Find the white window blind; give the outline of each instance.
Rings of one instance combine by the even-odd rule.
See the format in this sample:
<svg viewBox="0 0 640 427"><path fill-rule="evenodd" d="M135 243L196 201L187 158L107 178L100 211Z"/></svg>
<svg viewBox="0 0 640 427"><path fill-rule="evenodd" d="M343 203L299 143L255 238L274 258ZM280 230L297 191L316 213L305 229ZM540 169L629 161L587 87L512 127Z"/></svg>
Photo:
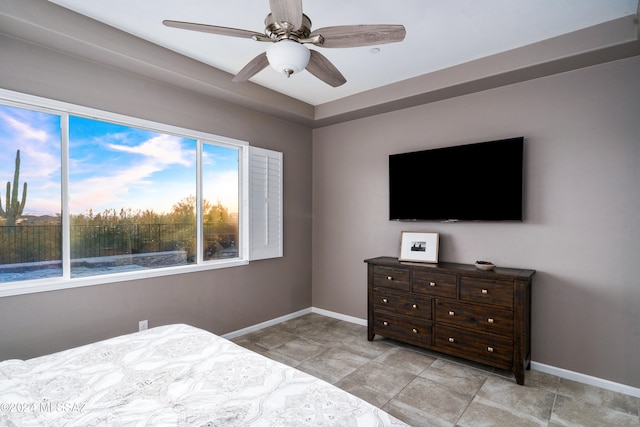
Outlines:
<svg viewBox="0 0 640 427"><path fill-rule="evenodd" d="M283 256L283 175L283 153L251 146L249 154L250 194L250 260L254 260L281 257Z"/></svg>

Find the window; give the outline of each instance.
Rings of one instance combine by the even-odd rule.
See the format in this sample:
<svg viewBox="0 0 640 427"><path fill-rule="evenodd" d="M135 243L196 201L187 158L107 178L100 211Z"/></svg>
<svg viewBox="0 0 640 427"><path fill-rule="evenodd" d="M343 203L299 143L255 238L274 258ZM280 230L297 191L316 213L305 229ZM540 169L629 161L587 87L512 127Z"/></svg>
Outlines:
<svg viewBox="0 0 640 427"><path fill-rule="evenodd" d="M196 140L82 117L69 116L69 179L70 269L72 278L187 264L196 263Z"/></svg>
<svg viewBox="0 0 640 427"><path fill-rule="evenodd" d="M249 146L240 141L98 111L0 90L3 100L0 106L0 184L8 183L9 191L0 191L0 296L98 283L201 269L247 264L248 260L249 208L249 185L276 192L276 198L265 202L267 216L252 218L257 229L270 230L262 246L276 243L280 250L266 256L281 256L281 153L259 150L261 156L274 155L266 175L257 175L249 163Z"/></svg>
<svg viewBox="0 0 640 427"><path fill-rule="evenodd" d="M234 258L238 256L239 228L239 181L238 166L240 162L239 151L213 144L203 144L202 150L203 154L202 192L203 238L203 260Z"/></svg>
<svg viewBox="0 0 640 427"><path fill-rule="evenodd" d="M0 104L0 184L0 207L0 283L62 276L61 169L61 117L56 114L8 106Z"/></svg>

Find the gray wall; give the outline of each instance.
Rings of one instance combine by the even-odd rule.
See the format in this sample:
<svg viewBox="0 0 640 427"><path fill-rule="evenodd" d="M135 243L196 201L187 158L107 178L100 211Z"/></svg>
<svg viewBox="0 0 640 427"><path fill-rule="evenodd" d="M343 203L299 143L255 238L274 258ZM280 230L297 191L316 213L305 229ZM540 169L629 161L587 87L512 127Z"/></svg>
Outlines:
<svg viewBox="0 0 640 427"><path fill-rule="evenodd" d="M0 35L0 87L26 93L248 141L253 145L284 152L284 258L252 262L247 266L26 295L0 298L0 360L8 358L26 358L137 330L138 320L148 319L150 327L168 323L184 322L222 334L307 308L311 305L311 133L307 128L226 104L201 95L32 45Z"/></svg>
<svg viewBox="0 0 640 427"><path fill-rule="evenodd" d="M440 232L440 260L470 264L479 259L491 260L499 265L534 269L532 352L534 361L637 387L640 383L640 287L636 273L640 252L640 190L640 57L628 59L315 130L313 136L313 306L366 319L366 270L363 259L385 255L397 257L401 230ZM388 154L525 135L526 181L525 207L526 217L524 223L405 223L388 221ZM427 177L415 193L428 193L429 187L438 185L438 177ZM470 181L469 191L479 191Z"/></svg>

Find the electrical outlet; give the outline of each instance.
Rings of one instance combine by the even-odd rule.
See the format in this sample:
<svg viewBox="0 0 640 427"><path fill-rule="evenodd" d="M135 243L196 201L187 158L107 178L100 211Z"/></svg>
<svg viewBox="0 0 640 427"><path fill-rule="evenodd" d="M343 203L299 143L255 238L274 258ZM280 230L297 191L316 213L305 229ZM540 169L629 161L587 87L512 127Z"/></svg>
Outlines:
<svg viewBox="0 0 640 427"><path fill-rule="evenodd" d="M148 329L148 320L141 320L143 321L139 321L139 331L143 331Z"/></svg>

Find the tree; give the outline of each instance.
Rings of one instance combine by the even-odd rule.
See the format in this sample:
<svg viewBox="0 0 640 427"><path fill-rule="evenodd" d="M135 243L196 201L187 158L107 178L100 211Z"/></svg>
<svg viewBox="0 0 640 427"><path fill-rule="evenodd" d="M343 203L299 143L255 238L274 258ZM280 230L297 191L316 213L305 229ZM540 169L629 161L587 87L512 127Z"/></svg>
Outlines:
<svg viewBox="0 0 640 427"><path fill-rule="evenodd" d="M205 205L206 209L203 209L204 215L204 222L210 224L223 225L229 223L229 216L228 209L222 205L221 201L219 199L216 205L212 205L205 201Z"/></svg>
<svg viewBox="0 0 640 427"><path fill-rule="evenodd" d="M23 188L22 198L19 203L18 199L19 172L20 168L20 150L17 150L14 175L13 188L13 192L11 189L11 183L7 182L6 190L5 209L2 208L2 201L0 196L0 217L4 217L6 220L6 225L11 226L15 226L18 218L22 215L26 201L27 191L27 182L24 183Z"/></svg>
<svg viewBox="0 0 640 427"><path fill-rule="evenodd" d="M184 198L172 206L172 210L170 214L170 218L171 222L176 223L195 223L196 204L196 200L195 196L191 195Z"/></svg>

